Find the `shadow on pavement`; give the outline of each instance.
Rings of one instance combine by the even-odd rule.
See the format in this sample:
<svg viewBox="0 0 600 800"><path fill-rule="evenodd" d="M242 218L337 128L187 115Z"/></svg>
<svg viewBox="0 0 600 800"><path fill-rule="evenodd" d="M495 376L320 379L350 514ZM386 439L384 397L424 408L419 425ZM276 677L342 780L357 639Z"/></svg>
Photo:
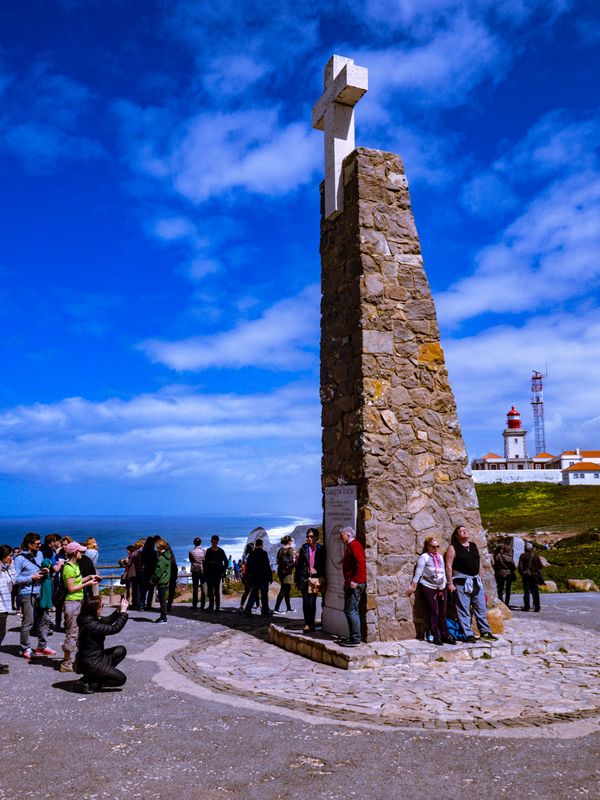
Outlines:
<svg viewBox="0 0 600 800"><path fill-rule="evenodd" d="M250 617L241 612L238 606L222 606L220 611L213 612L194 610L189 606L175 604L169 613L171 617L193 621L197 621L207 624L224 626L234 630L242 631L259 639L268 640L268 631L270 624L274 622L291 630L301 632L303 628L303 619L300 611L296 612L294 617L274 615L263 617L257 612ZM317 639L320 635L320 629L312 634Z"/></svg>

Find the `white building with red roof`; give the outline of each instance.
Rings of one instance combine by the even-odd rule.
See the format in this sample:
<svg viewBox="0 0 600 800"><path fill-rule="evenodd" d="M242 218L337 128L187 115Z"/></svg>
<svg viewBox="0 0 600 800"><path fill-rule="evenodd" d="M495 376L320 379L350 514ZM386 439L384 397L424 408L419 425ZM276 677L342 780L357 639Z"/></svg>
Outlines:
<svg viewBox="0 0 600 800"><path fill-rule="evenodd" d="M521 427L520 413L512 406L507 415L507 424L503 432L504 446L504 457L492 452L472 460L473 479L477 483L535 481L561 483L568 485L600 485L600 450L566 450L558 455L542 452L530 458L527 453L526 437L527 431Z"/></svg>

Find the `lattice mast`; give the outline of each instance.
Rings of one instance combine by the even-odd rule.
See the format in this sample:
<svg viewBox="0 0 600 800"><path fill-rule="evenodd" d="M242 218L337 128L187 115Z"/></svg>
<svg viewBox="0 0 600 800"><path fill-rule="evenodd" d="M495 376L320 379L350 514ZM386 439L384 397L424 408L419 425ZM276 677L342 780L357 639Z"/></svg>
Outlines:
<svg viewBox="0 0 600 800"><path fill-rule="evenodd" d="M532 389L531 402L533 413L534 428L536 455L546 452L544 410L543 387L543 380L544 376L538 371L533 370L532 373Z"/></svg>

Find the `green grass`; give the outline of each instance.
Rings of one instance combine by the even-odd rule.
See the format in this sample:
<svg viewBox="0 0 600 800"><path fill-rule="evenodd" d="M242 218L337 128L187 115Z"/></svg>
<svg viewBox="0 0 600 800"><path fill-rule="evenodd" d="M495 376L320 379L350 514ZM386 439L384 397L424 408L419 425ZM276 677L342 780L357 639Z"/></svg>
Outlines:
<svg viewBox="0 0 600 800"><path fill-rule="evenodd" d="M532 533L538 530L579 532L576 536L565 538L548 550L542 549L538 551L551 564L542 572L545 579L554 581L560 591L567 591L567 579L591 579L600 587L600 489L595 487L569 487L553 484L542 484L533 483L476 485L483 525L488 531L492 540L497 533ZM521 591L520 579L513 586L514 593Z"/></svg>
<svg viewBox="0 0 600 800"><path fill-rule="evenodd" d="M600 587L600 540L594 543L582 544L576 542L577 536L570 540L564 540L560 545L552 548L544 554L551 565L544 570L544 578L555 581L560 590L567 590L566 582L569 578L578 579L591 579Z"/></svg>
<svg viewBox="0 0 600 800"><path fill-rule="evenodd" d="M538 529L549 530L590 531L600 531L600 487L571 487L554 484L530 483L518 484L476 484L483 525L492 534L499 532L532 532Z"/></svg>

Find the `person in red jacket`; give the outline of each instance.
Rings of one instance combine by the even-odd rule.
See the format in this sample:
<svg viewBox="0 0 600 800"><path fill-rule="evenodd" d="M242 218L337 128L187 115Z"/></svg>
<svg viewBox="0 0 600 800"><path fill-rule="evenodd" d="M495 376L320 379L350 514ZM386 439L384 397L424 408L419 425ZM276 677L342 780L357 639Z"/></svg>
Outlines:
<svg viewBox="0 0 600 800"><path fill-rule="evenodd" d="M344 612L347 619L349 630L349 635L338 642L343 646L357 646L361 644L361 625L359 611L360 603L366 587L366 561L364 548L355 538L355 530L348 526L340 529L340 539L345 546L345 550L342 567L344 579Z"/></svg>

